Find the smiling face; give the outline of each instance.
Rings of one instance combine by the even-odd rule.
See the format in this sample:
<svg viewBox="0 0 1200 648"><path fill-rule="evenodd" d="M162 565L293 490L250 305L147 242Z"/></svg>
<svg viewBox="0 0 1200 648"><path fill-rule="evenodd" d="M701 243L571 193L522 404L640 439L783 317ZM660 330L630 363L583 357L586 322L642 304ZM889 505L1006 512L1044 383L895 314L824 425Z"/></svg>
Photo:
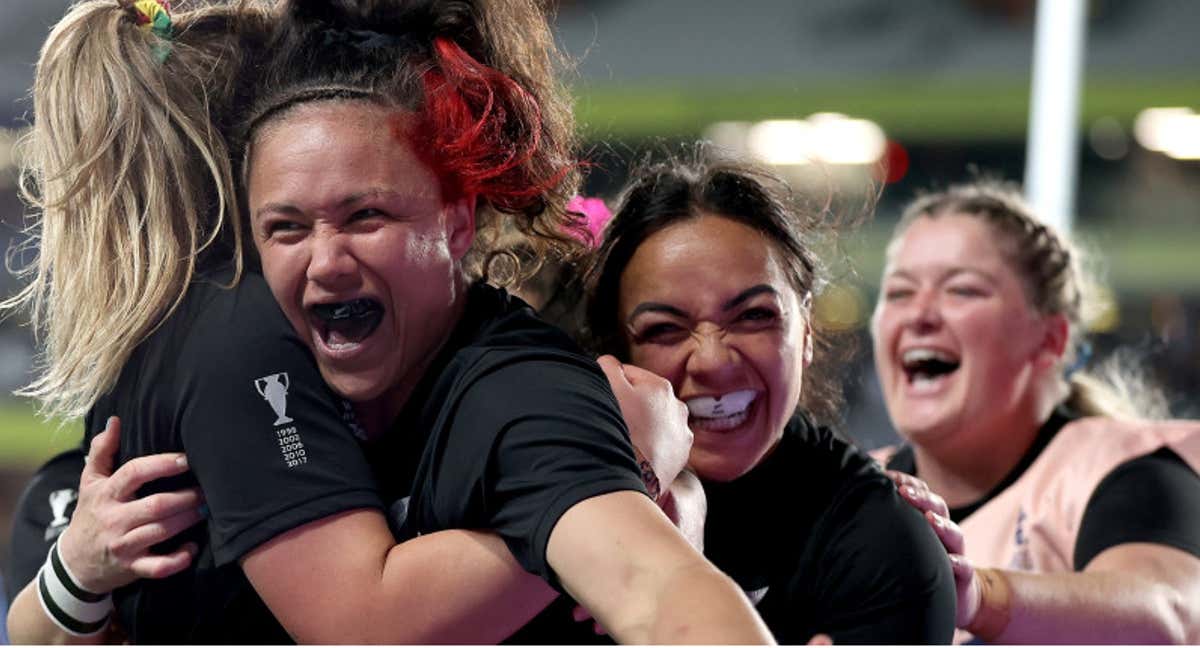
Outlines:
<svg viewBox="0 0 1200 648"><path fill-rule="evenodd" d="M1001 246L1005 240L981 218L952 214L917 218L889 248L880 297L872 323L876 366L890 416L898 432L919 445L960 441L967 435L1009 434L1040 419L1046 386L1063 348L1066 332L1065 319L1059 316L1044 317L1029 305L1023 286Z"/></svg>
<svg viewBox="0 0 1200 648"><path fill-rule="evenodd" d="M674 224L650 236L639 246L621 276L618 308L631 363L667 378L690 411L689 424L695 436L689 465L707 480L729 481L752 469L776 445L799 402L803 367L812 360L806 308L790 283L775 246L753 228L719 216L703 215Z"/></svg>
<svg viewBox="0 0 1200 648"><path fill-rule="evenodd" d="M470 247L474 229L471 202L466 199L444 204L435 173L418 159L404 136L405 114L364 101L324 101L298 107L260 129L253 142L248 178L248 194L253 238L262 260L264 276L289 320L314 353L323 377L336 392L364 408L376 407L384 417L395 415L461 314L462 275L458 263Z"/></svg>

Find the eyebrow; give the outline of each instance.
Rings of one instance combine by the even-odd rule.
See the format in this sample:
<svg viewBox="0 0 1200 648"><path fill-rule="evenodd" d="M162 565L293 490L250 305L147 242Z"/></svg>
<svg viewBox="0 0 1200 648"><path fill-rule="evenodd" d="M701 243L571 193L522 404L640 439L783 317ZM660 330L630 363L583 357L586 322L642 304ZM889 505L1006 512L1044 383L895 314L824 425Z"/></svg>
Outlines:
<svg viewBox="0 0 1200 648"><path fill-rule="evenodd" d="M938 282L946 281L958 275L965 274L976 275L991 284L999 283L997 279L992 273L983 270L956 266L950 267L940 272L937 277ZM910 281L918 281L915 275L903 269L899 269L889 273L885 274L884 279L898 278Z"/></svg>
<svg viewBox="0 0 1200 648"><path fill-rule="evenodd" d="M391 198L405 195L397 192L380 188L372 188L351 194L337 201L334 208L341 209L370 198L384 196ZM302 214L303 210L289 203L274 202L265 204L254 212L254 219L266 213L273 212L289 215L297 215Z"/></svg>
<svg viewBox="0 0 1200 648"><path fill-rule="evenodd" d="M778 291L773 287L767 284L760 284L744 290L724 303L720 308L724 311L732 310L751 298L764 293L778 295ZM632 310L626 321L631 322L639 315L646 312L660 312L679 317L687 317L686 313L678 308L670 305L658 302L642 302Z"/></svg>
<svg viewBox="0 0 1200 648"><path fill-rule="evenodd" d="M722 310L727 311L735 308L744 302L760 294L766 293L777 296L779 292L775 288L767 284L758 284L743 291L722 305Z"/></svg>

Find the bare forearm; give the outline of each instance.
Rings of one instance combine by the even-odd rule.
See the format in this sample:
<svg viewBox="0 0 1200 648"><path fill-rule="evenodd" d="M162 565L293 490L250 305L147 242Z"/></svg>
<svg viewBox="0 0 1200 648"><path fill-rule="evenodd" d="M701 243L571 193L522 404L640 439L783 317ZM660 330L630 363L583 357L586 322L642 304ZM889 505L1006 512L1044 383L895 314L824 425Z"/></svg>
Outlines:
<svg viewBox="0 0 1200 648"><path fill-rule="evenodd" d="M108 634L104 632L84 637L70 635L57 626L43 610L38 600L35 580L22 589L11 603L7 619L7 626L10 641L15 645L38 644L42 645L93 644L107 643Z"/></svg>
<svg viewBox="0 0 1200 648"><path fill-rule="evenodd" d="M541 579L524 571L497 535L458 530L430 534L396 545L378 513L360 511L330 518L280 536L252 552L241 562L245 573L281 624L300 643L496 643L526 623L552 600L555 594Z"/></svg>
<svg viewBox="0 0 1200 648"><path fill-rule="evenodd" d="M1196 625L1196 607L1200 599L1190 601L1174 587L1136 573L1086 573L1033 574L1004 571L1012 592L1010 618L1005 630L993 639L993 643L1022 644L1026 643L1137 644L1194 643L1200 639Z"/></svg>
<svg viewBox="0 0 1200 648"><path fill-rule="evenodd" d="M657 613L645 636L633 638L632 643L721 644L770 644L774 642L770 633L734 581L708 564L698 564L692 567L680 569L666 582L657 602Z"/></svg>
<svg viewBox="0 0 1200 648"><path fill-rule="evenodd" d="M515 560L502 540L494 534L455 531L420 537L397 546L389 554L383 577L384 587L395 596L409 599L404 606L389 604L377 609L383 615L395 615L397 610L418 610L423 617L424 634L415 638L421 643L496 643L512 634L527 623L556 597L557 593L539 577L525 571ZM398 641L394 636L379 637L390 644ZM431 542L415 544L427 539Z"/></svg>

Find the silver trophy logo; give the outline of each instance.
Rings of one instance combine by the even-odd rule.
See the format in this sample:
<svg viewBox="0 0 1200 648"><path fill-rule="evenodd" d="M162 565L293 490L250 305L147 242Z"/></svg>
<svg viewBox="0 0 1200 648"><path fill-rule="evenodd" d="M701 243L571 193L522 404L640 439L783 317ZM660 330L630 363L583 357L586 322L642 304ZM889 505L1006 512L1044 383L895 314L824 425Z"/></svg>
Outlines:
<svg viewBox="0 0 1200 648"><path fill-rule="evenodd" d="M270 405L277 417L273 425L289 424L294 420L286 415L286 397L290 385L288 374L284 372L270 375L256 379L254 383L257 391Z"/></svg>
<svg viewBox="0 0 1200 648"><path fill-rule="evenodd" d="M66 513L68 506L77 499L77 491L73 489L61 489L49 493L48 500L53 517L45 532L45 539L49 540L58 535L70 523Z"/></svg>

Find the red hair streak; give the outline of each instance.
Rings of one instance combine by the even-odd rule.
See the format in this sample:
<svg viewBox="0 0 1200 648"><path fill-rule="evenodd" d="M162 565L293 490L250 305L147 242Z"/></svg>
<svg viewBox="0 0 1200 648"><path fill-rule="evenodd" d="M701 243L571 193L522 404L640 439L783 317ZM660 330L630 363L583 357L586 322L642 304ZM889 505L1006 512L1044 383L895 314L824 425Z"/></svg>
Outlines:
<svg viewBox="0 0 1200 648"><path fill-rule="evenodd" d="M570 170L570 165L541 172L530 161L539 149L542 129L541 112L536 99L511 77L478 62L452 40L439 36L433 43L436 66L423 75L425 102L414 138L423 155L441 177L446 198L475 194L502 211L518 212L537 206L544 193L556 186Z"/></svg>

